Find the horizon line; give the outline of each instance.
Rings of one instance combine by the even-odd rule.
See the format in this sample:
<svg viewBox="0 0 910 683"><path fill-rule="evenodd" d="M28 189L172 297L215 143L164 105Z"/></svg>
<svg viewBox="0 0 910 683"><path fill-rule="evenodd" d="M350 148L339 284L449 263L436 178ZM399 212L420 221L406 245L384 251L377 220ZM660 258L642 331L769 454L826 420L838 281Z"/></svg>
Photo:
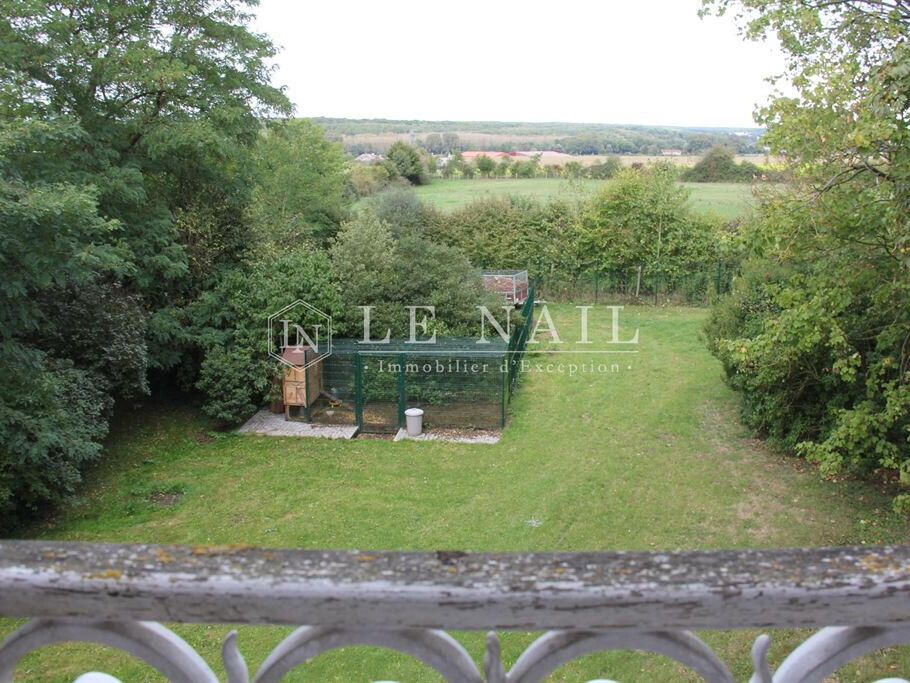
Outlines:
<svg viewBox="0 0 910 683"><path fill-rule="evenodd" d="M481 119L436 119L372 117L346 116L310 115L294 114L292 118L337 120L344 121L367 121L397 123L428 123L451 124L467 123L490 124L510 124L600 126L644 128L687 129L701 129L748 130L763 131L767 129L754 123L747 125L711 125L705 124L693 125L671 124L625 123L615 123L584 121L535 120Z"/></svg>

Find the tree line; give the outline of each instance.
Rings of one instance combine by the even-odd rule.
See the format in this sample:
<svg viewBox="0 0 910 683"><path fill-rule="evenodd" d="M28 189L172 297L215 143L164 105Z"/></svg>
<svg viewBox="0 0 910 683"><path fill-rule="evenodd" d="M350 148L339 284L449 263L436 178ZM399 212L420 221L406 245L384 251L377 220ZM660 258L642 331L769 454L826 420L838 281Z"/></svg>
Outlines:
<svg viewBox="0 0 910 683"><path fill-rule="evenodd" d="M906 110L910 91L910 8L899 0L869 0L795 3L783 0L703 0L704 13L737 12L747 36L757 40L772 34L780 37L794 94L772 98L757 116L768 129L764 139L788 164L791 182L767 193L754 219L745 226L741 238L745 265L731 295L716 304L706 329L711 350L722 361L731 385L742 393L743 420L778 447L816 463L825 476L868 476L891 489L897 509L910 510L910 263L910 121Z"/></svg>
<svg viewBox="0 0 910 683"><path fill-rule="evenodd" d="M685 154L700 154L718 145L730 147L740 154L755 154L763 152L762 129L696 128L597 124L548 123L393 121L385 120L316 118L316 122L324 127L329 137L340 141L346 136L365 135L365 140L348 139L344 141L346 151L356 156L364 152L384 153L392 143L388 138L397 135L408 135L408 142L435 154L446 154L473 149L489 151L526 151L538 149L543 145L550 149L572 154L628 154L659 155L662 149L679 149ZM483 133L496 141L471 138L470 133ZM550 140L541 140L540 136L549 136ZM369 136L375 136L377 140L369 140Z"/></svg>

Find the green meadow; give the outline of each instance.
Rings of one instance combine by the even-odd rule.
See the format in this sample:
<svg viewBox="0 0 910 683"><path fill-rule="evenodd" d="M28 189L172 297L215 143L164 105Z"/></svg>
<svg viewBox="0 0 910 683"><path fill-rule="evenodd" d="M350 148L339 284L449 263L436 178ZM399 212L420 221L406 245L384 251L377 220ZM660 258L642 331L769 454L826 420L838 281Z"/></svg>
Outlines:
<svg viewBox="0 0 910 683"><path fill-rule="evenodd" d="M524 179L437 179L426 185L415 188L417 195L427 204L446 211L458 208L487 197L508 196L533 198L543 201L559 198L584 198L594 193L603 181L587 179L572 180L543 178ZM751 186L743 183L681 183L691 192L690 205L697 211L716 214L727 221L746 216L754 204Z"/></svg>

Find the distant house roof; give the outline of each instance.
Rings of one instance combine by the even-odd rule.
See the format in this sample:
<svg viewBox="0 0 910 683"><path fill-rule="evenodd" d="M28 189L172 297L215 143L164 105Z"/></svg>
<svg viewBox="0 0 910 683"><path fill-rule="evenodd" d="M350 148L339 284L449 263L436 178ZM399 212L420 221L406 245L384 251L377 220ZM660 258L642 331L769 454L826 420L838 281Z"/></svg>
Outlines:
<svg viewBox="0 0 910 683"><path fill-rule="evenodd" d="M363 153L355 157L355 161L363 163L370 163L384 160L384 156L380 154L370 153Z"/></svg>
<svg viewBox="0 0 910 683"><path fill-rule="evenodd" d="M661 149L661 155L668 156L682 156L682 150L675 148L669 148L667 149Z"/></svg>

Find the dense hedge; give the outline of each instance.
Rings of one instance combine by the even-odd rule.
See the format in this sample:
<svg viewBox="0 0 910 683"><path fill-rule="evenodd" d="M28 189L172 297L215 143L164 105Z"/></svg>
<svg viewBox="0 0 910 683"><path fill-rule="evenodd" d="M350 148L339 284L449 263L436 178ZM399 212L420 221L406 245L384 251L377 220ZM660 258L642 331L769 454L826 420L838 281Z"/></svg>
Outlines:
<svg viewBox="0 0 910 683"><path fill-rule="evenodd" d="M798 3L771 0L753 3L762 7L745 29L750 36L787 35L784 47L795 93L773 99L758 117L769 128L765 139L774 153L787 156L793 182L766 196L744 233L753 263L728 298L718 303L707 329L710 347L724 363L731 385L741 391L745 421L789 451L819 465L824 475L874 475L895 485L895 506L910 511L910 195L910 123L906 117L910 77L910 15L882 10L876 3ZM719 13L738 3L733 0L710 0Z"/></svg>
<svg viewBox="0 0 910 683"><path fill-rule="evenodd" d="M426 233L431 239L460 248L475 266L487 268L528 269L530 276L539 281L546 296L573 296L583 288L590 290L596 279L601 292L628 295L652 295L656 293L674 295L688 302L704 302L715 291L724 291L739 260L729 228L718 221L695 213L687 207L688 191L676 184L674 169L664 166L622 170L591 200L539 202L528 198L500 197L480 200L450 213L428 212L424 221Z"/></svg>

